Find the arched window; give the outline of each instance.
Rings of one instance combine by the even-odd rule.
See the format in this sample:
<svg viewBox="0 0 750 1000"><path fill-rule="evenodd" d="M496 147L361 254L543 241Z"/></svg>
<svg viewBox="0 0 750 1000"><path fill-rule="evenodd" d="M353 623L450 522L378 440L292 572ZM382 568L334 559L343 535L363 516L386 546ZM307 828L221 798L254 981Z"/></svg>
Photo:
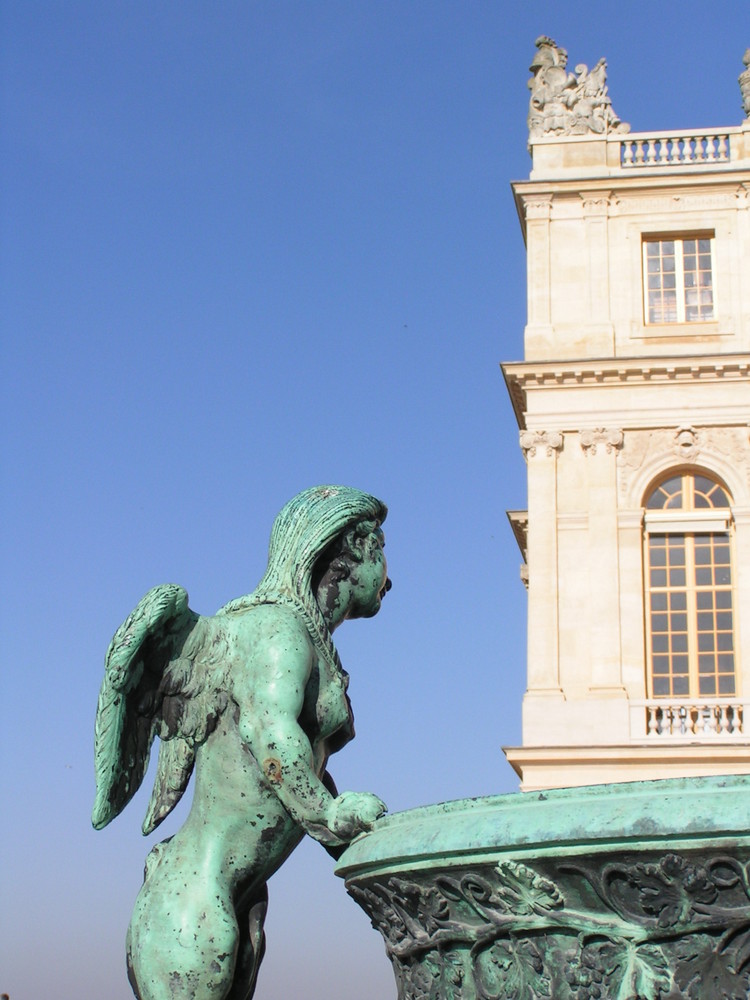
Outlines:
<svg viewBox="0 0 750 1000"><path fill-rule="evenodd" d="M731 698L737 695L736 683L732 575L732 553L730 497L721 485L706 475L680 471L661 481L646 498L645 529L646 608L649 661L649 696L691 699L710 698Z"/></svg>

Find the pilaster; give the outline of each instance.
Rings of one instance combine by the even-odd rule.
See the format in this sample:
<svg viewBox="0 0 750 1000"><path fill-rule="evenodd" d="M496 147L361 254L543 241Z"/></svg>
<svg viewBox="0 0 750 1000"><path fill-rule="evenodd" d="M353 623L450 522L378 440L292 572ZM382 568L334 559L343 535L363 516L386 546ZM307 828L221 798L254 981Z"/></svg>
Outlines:
<svg viewBox="0 0 750 1000"><path fill-rule="evenodd" d="M598 428L582 430L579 435L580 446L587 458L589 511L588 556L589 578L589 631L591 655L591 690L598 696L606 695L615 696L624 694L620 667L619 610L619 562L617 520L617 481L616 456L623 443L623 432L619 429Z"/></svg>
<svg viewBox="0 0 750 1000"><path fill-rule="evenodd" d="M558 566L556 533L557 511L557 457L563 445L563 436L559 433L540 430L521 431L520 442L528 467L528 557L529 579L528 618L528 693L560 695L558 630L559 626L558 603Z"/></svg>

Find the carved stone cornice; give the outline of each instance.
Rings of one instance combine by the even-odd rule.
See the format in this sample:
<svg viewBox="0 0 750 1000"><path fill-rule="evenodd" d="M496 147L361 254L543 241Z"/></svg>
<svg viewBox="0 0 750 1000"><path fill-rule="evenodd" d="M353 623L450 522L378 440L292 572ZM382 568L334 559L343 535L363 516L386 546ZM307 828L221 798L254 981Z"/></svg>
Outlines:
<svg viewBox="0 0 750 1000"><path fill-rule="evenodd" d="M520 434L520 445L526 459L537 455L539 449L542 449L542 453L551 458L554 453L562 448L563 442L563 436L558 432L537 431L523 430Z"/></svg>
<svg viewBox="0 0 750 1000"><path fill-rule="evenodd" d="M506 363L501 366L519 426L524 429L528 391L595 386L614 386L665 385L701 382L734 382L747 380L750 373L750 354L733 354L640 359L620 359Z"/></svg>
<svg viewBox="0 0 750 1000"><path fill-rule="evenodd" d="M603 447L608 455L622 447L624 437L622 429L612 429L599 428L595 429L587 429L579 431L579 440L582 449L586 455L595 455L598 447Z"/></svg>

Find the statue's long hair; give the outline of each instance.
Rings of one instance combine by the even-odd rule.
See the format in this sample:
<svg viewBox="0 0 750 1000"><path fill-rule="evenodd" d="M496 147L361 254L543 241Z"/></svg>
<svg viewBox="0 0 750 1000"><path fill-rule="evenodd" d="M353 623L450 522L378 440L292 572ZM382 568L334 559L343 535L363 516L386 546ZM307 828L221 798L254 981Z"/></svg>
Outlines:
<svg viewBox="0 0 750 1000"><path fill-rule="evenodd" d="M340 668L338 655L314 593L313 578L316 562L333 540L361 521L371 521L382 524L387 514L387 507L377 498L351 487L332 485L323 485L306 490L291 499L276 517L271 533L267 569L257 588L250 594L234 600L220 609L219 614L243 611L255 605L269 603L287 603L293 605L305 622L312 638L318 647Z"/></svg>

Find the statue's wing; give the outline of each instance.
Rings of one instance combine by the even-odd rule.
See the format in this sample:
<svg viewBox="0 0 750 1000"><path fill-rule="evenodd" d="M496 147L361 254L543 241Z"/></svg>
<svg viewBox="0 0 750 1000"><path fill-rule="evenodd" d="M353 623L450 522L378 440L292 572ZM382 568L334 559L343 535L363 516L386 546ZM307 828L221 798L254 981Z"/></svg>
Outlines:
<svg viewBox="0 0 750 1000"><path fill-rule="evenodd" d="M179 657L186 639L200 618L188 608L188 594L182 587L170 584L156 587L149 591L115 634L106 657L104 678L99 697L95 730L96 797L92 817L94 828L101 829L121 812L141 785L148 763L152 743L162 724L162 683L170 662ZM180 765L182 786L175 799L173 789L171 806L158 818L163 818L179 798L192 772L192 754L186 776L184 753ZM176 783L166 775L161 775L161 780L168 789Z"/></svg>
<svg viewBox="0 0 750 1000"><path fill-rule="evenodd" d="M142 828L143 835L149 835L172 810L182 796L191 776L195 759L195 742L181 737L175 737L160 743L157 772L151 797Z"/></svg>

